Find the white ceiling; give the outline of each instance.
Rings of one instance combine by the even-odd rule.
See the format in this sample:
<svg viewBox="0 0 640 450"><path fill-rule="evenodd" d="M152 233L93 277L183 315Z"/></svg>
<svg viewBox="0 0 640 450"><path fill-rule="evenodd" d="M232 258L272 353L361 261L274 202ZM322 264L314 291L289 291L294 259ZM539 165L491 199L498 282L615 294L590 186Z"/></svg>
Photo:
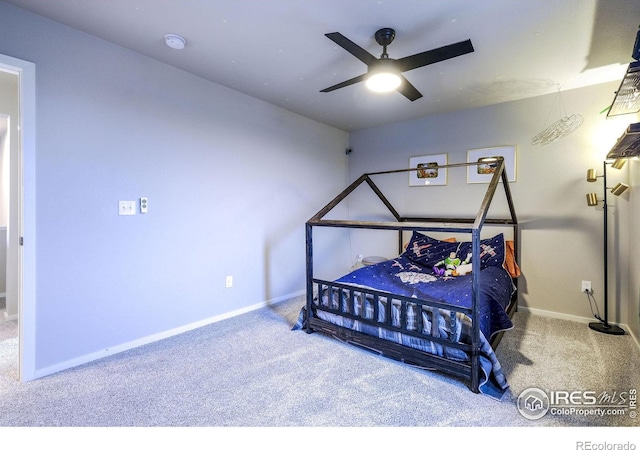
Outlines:
<svg viewBox="0 0 640 450"><path fill-rule="evenodd" d="M5 0L12 4L161 61L222 85L324 123L349 131L462 109L473 108L621 79L629 62L640 20L640 0ZM377 57L383 51L373 38L376 29L390 27L396 30L396 39L388 48L389 57L396 59L471 38L475 52L406 72L405 76L425 96L413 102L396 92L381 95L369 92L362 83L327 93L320 90L366 72L366 65L325 37L324 33L339 32ZM168 33L180 34L188 41L184 50L174 50L165 45L163 36Z"/></svg>

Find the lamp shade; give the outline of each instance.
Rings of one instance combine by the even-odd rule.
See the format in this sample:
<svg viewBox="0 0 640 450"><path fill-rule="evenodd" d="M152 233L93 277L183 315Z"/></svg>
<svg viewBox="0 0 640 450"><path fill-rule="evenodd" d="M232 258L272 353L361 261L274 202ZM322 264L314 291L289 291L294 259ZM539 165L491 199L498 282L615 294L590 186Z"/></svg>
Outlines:
<svg viewBox="0 0 640 450"><path fill-rule="evenodd" d="M622 169L624 166L626 162L626 159L621 158L617 158L612 164L612 168L617 169Z"/></svg>
<svg viewBox="0 0 640 450"><path fill-rule="evenodd" d="M587 174L586 180L589 182L595 182L597 179L596 169L591 168L593 169L588 169Z"/></svg>
<svg viewBox="0 0 640 450"><path fill-rule="evenodd" d="M629 187L630 186L625 183L619 183L611 189L611 193L616 196L619 196L629 188Z"/></svg>
<svg viewBox="0 0 640 450"><path fill-rule="evenodd" d="M588 206L595 206L598 204L597 195L594 193L588 193L586 196Z"/></svg>

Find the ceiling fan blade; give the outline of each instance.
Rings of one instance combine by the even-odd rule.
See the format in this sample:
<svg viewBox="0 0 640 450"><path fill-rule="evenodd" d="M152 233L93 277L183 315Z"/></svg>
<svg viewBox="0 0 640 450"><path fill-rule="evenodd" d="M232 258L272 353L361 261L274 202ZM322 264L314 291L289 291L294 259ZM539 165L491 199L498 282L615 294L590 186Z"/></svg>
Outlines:
<svg viewBox="0 0 640 450"><path fill-rule="evenodd" d="M373 55L347 38L339 32L332 32L324 35L367 65L370 65L375 63L379 60Z"/></svg>
<svg viewBox="0 0 640 450"><path fill-rule="evenodd" d="M348 86L355 84L362 81L366 78L367 74L363 74L361 75L332 86L324 89L319 92L328 92Z"/></svg>
<svg viewBox="0 0 640 450"><path fill-rule="evenodd" d="M463 55L475 51L470 40L466 40L453 44L434 49L396 60L394 65L402 72L407 71Z"/></svg>
<svg viewBox="0 0 640 450"><path fill-rule="evenodd" d="M424 96L402 75L399 76L402 78L402 83L397 89L397 91L404 95L407 98L412 101L414 101Z"/></svg>

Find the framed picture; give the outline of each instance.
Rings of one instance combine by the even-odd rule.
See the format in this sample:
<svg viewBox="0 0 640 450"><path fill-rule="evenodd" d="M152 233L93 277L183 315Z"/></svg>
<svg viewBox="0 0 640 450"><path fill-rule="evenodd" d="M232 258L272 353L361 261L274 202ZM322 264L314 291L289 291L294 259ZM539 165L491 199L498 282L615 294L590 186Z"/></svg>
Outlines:
<svg viewBox="0 0 640 450"><path fill-rule="evenodd" d="M447 165L447 153L443 154L428 155L409 158L409 168L414 170L409 171L409 186L422 186L447 185L447 168L440 167Z"/></svg>
<svg viewBox="0 0 640 450"><path fill-rule="evenodd" d="M514 146L504 146L502 147L496 147L468 150L467 155L467 162L481 162L478 165L468 166L467 171L467 183L489 183L496 168L493 158L500 156L504 158L506 172L509 182L516 182L516 150Z"/></svg>

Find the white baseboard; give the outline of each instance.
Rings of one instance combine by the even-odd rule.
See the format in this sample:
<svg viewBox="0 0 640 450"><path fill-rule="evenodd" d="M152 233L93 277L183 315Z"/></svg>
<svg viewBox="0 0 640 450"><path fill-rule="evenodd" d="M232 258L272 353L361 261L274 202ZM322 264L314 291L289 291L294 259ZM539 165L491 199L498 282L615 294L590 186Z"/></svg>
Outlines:
<svg viewBox="0 0 640 450"><path fill-rule="evenodd" d="M34 379L43 377L109 356L126 351L184 333L205 326L287 300L304 295L306 291L303 290L252 305L233 311L159 333L98 351L51 366L36 371ZM537 315L583 323L594 322L593 318L584 317L519 306L518 310ZM631 333L625 324L619 324L632 338L640 350L640 344L637 337ZM11 319L4 313L7 320Z"/></svg>
<svg viewBox="0 0 640 450"><path fill-rule="evenodd" d="M533 308L526 307L522 306L518 306L518 310L522 310L522 311L541 316L560 319L583 323L588 323L597 320L593 318L579 316L568 314L555 312Z"/></svg>
<svg viewBox="0 0 640 450"><path fill-rule="evenodd" d="M102 358L126 351L184 333L205 326L271 305L303 295L307 291L303 290L252 305L233 311L179 327L105 349L75 358L44 368L36 370L34 375L34 379L40 378L65 370L98 360Z"/></svg>

